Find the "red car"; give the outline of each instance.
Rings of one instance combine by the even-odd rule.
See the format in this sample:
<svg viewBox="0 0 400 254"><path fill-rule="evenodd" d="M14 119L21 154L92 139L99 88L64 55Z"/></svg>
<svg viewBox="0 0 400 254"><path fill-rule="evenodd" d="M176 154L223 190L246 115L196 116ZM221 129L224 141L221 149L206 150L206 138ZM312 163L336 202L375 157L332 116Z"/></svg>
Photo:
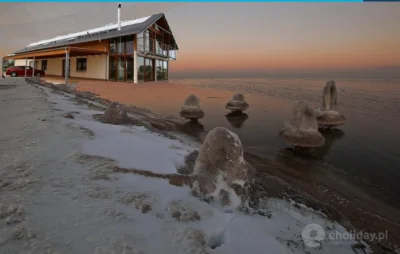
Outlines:
<svg viewBox="0 0 400 254"><path fill-rule="evenodd" d="M14 77L24 77L25 75L25 67L26 69L26 75L27 77L31 77L32 76L32 72L34 72L34 75L38 77L43 76L45 76L45 72L37 69L33 70L33 68L29 66L11 66L13 67L9 67L6 71L6 75L8 75Z"/></svg>

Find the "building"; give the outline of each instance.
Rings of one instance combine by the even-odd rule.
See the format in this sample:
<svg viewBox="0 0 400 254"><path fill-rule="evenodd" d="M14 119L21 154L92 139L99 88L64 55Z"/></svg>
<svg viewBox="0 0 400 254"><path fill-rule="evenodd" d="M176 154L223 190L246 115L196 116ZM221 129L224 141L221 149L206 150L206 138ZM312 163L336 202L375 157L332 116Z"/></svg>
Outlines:
<svg viewBox="0 0 400 254"><path fill-rule="evenodd" d="M60 36L30 44L26 47L7 56L3 59L14 59L15 65L32 67L44 70L47 76L63 76L68 84L68 77L139 83L149 81L168 80L169 60L176 60L176 53L178 47L164 14L158 14L129 21L120 22L120 6L118 6L118 23L81 32Z"/></svg>

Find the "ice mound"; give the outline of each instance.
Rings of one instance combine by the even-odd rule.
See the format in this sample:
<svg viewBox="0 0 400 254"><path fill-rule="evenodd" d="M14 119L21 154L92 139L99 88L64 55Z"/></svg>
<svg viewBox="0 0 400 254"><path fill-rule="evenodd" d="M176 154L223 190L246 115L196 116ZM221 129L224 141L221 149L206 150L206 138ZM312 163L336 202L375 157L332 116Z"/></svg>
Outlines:
<svg viewBox="0 0 400 254"><path fill-rule="evenodd" d="M297 147L307 147L305 148L318 147L324 145L325 141L324 137L318 132L318 125L316 117L316 113L314 109L308 105L306 101L296 101L293 106L292 110L292 114L288 120L284 123L284 129L280 133L280 137L289 145Z"/></svg>
<svg viewBox="0 0 400 254"><path fill-rule="evenodd" d="M232 111L243 111L247 109L248 109L249 105L245 100L244 95L240 93L233 95L232 99L226 103L226 109L228 109Z"/></svg>
<svg viewBox="0 0 400 254"><path fill-rule="evenodd" d="M197 119L202 118L204 117L204 113L200 106L200 102L199 98L194 95L191 95L187 97L182 106L181 109L180 115L185 118L193 121L197 121Z"/></svg>
<svg viewBox="0 0 400 254"><path fill-rule="evenodd" d="M325 128L323 127L329 128L344 124L345 121L345 117L341 115L336 111L337 103L337 92L336 85L335 81L332 80L327 82L323 90L322 99L322 103L321 107L316 110L317 120L318 124L320 128Z"/></svg>
<svg viewBox="0 0 400 254"><path fill-rule="evenodd" d="M197 193L219 199L227 199L226 195L229 195L229 199L228 204L233 205L238 202L232 199L237 197L233 188L242 186L253 177L255 170L243 159L243 148L240 140L237 135L225 128L221 127L216 127L208 133L205 139L195 162L193 176L194 180L194 189Z"/></svg>
<svg viewBox="0 0 400 254"><path fill-rule="evenodd" d="M115 102L114 102L110 104L105 111L103 117L103 122L106 123L118 125L120 124L124 124L129 122L129 118L126 112L119 103Z"/></svg>

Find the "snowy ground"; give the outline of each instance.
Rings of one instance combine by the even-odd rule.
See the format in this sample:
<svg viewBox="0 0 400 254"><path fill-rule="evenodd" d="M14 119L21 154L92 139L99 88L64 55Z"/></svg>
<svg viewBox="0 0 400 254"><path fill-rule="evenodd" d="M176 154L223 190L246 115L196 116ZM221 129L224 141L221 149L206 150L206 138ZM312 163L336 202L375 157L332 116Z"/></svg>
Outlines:
<svg viewBox="0 0 400 254"><path fill-rule="evenodd" d="M0 253L163 253L167 254L218 253L270 253L355 253L349 241L335 243L326 237L318 247L309 247L302 238L302 232L306 225L314 223L321 225L327 236L330 232L346 232L343 227L325 219L324 215L300 205L276 199L269 199L262 202L268 216L246 215L232 207L228 208L213 203L209 204L190 195L189 188L170 185L167 180L153 178L127 173L114 173L112 165L161 173L176 173L176 168L184 163L184 155L199 147L195 142L173 140L147 130L143 127L109 125L94 121L91 116L100 112L75 103L71 95L53 93L49 90L41 90L28 85L21 79L15 79L16 87L0 89L1 144L0 171ZM73 119L63 117L67 113L74 115Z"/></svg>

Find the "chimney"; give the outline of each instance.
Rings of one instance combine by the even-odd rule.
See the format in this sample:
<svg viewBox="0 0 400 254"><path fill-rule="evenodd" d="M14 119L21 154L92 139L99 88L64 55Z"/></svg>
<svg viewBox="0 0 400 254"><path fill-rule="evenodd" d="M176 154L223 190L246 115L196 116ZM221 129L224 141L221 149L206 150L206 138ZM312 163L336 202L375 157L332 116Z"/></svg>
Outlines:
<svg viewBox="0 0 400 254"><path fill-rule="evenodd" d="M121 8L121 3L119 3L118 6L118 31L122 30L121 29L121 22L120 18Z"/></svg>

